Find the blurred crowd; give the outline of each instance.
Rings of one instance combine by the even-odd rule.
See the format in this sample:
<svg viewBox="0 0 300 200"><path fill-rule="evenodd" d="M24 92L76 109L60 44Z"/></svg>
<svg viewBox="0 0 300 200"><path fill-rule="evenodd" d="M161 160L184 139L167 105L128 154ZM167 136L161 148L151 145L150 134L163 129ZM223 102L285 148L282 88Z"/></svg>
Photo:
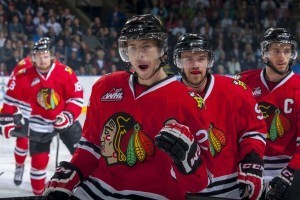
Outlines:
<svg viewBox="0 0 300 200"><path fill-rule="evenodd" d="M50 37L54 41L56 58L68 65L80 75L101 75L111 72L124 69L125 65L119 56L117 39L120 30L128 16L135 14L151 13L160 17L164 23L169 33L169 65L165 69L170 73L176 73L176 68L173 64L172 56L173 46L180 35L187 32L204 34L213 43L215 51L215 62L212 73L233 75L245 70L263 67L259 43L265 30L270 27L283 27L288 29L300 40L300 13L293 10L300 10L300 2L291 0L173 0L119 0L119 2L107 16L101 18L97 16L89 16L91 21L89 25L83 25L77 16L68 7L62 7L57 0L0 0L0 75L9 75L17 63L23 58L30 54L30 50L33 44L44 36ZM300 66L299 58L294 65Z"/></svg>

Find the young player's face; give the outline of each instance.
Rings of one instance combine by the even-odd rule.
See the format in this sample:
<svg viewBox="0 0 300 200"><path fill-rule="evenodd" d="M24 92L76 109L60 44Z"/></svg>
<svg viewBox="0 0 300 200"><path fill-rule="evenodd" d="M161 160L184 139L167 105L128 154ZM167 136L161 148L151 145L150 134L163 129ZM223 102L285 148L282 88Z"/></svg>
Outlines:
<svg viewBox="0 0 300 200"><path fill-rule="evenodd" d="M291 58L292 54L292 45L290 44L276 43L272 43L274 44L271 44L267 53L267 57L268 57L270 63L280 72L285 72Z"/></svg>
<svg viewBox="0 0 300 200"><path fill-rule="evenodd" d="M183 67L183 71L188 81L194 85L197 85L201 83L205 77L209 62L208 56L208 52L196 51L197 52L187 51L181 53L181 62Z"/></svg>
<svg viewBox="0 0 300 200"><path fill-rule="evenodd" d="M34 56L35 61L35 65L38 70L42 72L46 72L50 69L51 65L51 56L50 52L46 51L48 52L37 52Z"/></svg>
<svg viewBox="0 0 300 200"><path fill-rule="evenodd" d="M133 66L133 70L137 73L139 78L143 80L147 80L152 77L154 73L157 69L159 67L160 61L159 57L161 57L160 49L157 44L157 41L153 39L147 39L145 40L129 40L128 43L128 52L129 60L132 66Z"/></svg>

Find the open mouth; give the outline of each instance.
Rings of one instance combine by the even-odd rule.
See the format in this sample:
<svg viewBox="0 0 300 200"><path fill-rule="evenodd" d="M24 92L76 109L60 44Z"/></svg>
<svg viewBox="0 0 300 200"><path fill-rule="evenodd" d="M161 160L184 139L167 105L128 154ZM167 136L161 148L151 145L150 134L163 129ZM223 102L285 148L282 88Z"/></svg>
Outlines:
<svg viewBox="0 0 300 200"><path fill-rule="evenodd" d="M139 65L139 67L138 65L139 69L144 70L148 68L148 65Z"/></svg>
<svg viewBox="0 0 300 200"><path fill-rule="evenodd" d="M201 72L197 70L194 70L189 72L192 74L201 74Z"/></svg>

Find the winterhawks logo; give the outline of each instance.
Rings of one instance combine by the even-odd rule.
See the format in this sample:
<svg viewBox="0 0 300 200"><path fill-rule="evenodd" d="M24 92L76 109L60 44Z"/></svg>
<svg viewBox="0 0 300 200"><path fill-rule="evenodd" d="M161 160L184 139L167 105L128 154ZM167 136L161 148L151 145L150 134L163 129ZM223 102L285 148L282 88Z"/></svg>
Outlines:
<svg viewBox="0 0 300 200"><path fill-rule="evenodd" d="M101 99L101 101L118 101L122 100L123 96L123 90L121 88L115 89L117 88L113 88L110 92L106 93Z"/></svg>
<svg viewBox="0 0 300 200"><path fill-rule="evenodd" d="M252 92L253 96L256 97L261 96L261 88L259 87L257 87L253 89Z"/></svg>

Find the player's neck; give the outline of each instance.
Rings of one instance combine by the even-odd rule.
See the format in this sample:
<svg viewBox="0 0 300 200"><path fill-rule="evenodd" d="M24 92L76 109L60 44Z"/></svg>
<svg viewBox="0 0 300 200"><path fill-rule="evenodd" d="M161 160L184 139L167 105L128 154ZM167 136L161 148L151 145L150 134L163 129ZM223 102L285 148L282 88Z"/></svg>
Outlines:
<svg viewBox="0 0 300 200"><path fill-rule="evenodd" d="M271 68L267 67L266 70L266 74L265 72L266 77L265 77L268 81L273 82L279 82L288 74L282 75L281 75L272 70Z"/></svg>
<svg viewBox="0 0 300 200"><path fill-rule="evenodd" d="M144 80L138 77L138 82L140 85L149 86L153 85L158 82L166 78L167 76L168 75L164 72L162 68L160 68L152 77L146 80Z"/></svg>

